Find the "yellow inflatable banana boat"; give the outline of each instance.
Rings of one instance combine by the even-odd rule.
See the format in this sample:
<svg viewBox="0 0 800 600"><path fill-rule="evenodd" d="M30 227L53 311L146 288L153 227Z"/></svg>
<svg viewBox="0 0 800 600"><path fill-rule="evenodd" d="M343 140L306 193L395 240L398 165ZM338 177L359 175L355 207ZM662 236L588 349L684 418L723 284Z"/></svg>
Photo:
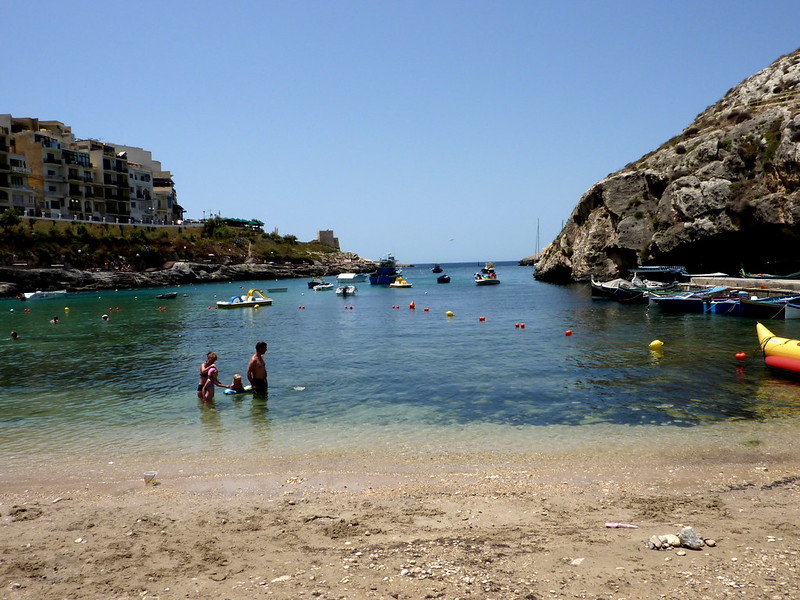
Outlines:
<svg viewBox="0 0 800 600"><path fill-rule="evenodd" d="M760 346L765 356L765 362L768 367L784 371L792 372L800 375L800 340L780 337L776 336L761 323L757 323L756 326Z"/></svg>

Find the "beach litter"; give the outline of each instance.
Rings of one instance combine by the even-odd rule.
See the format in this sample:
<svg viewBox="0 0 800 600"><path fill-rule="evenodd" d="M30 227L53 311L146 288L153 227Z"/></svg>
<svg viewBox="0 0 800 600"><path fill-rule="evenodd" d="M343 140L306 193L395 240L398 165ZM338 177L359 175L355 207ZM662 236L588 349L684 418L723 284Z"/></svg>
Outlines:
<svg viewBox="0 0 800 600"><path fill-rule="evenodd" d="M156 485L157 483L156 479L157 471L148 471L143 474L144 484L147 485Z"/></svg>
<svg viewBox="0 0 800 600"><path fill-rule="evenodd" d="M632 524L615 522L606 522L605 525L606 528L615 528L634 529L638 529L638 526Z"/></svg>

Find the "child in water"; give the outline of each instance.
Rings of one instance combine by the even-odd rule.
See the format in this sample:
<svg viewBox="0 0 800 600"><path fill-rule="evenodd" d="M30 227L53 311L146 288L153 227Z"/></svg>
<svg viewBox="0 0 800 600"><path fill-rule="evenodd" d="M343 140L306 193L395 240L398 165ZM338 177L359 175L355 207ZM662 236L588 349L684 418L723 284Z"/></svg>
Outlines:
<svg viewBox="0 0 800 600"><path fill-rule="evenodd" d="M231 385L229 389L234 392L238 393L242 393L246 391L242 383L242 378L241 374L235 374Z"/></svg>

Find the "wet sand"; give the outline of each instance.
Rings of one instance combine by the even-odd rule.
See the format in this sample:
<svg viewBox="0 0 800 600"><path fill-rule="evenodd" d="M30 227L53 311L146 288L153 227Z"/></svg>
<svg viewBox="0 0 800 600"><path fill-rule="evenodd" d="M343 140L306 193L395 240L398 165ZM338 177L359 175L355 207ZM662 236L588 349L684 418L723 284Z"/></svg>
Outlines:
<svg viewBox="0 0 800 600"><path fill-rule="evenodd" d="M749 598L784 599L800 597L800 457L792 429L767 430L757 439L746 433L724 440L695 438L690 444L630 448L614 445L553 453L433 453L403 454L340 451L227 460L198 457L161 465L155 486L144 485L139 457L123 457L112 464L93 464L89 457L77 468L8 472L0 476L0 599L69 598L267 598L290 599L430 598L533 599ZM699 550L649 550L644 543L652 535L676 534L685 525L716 544ZM608 521L636 524L638 529L606 529Z"/></svg>

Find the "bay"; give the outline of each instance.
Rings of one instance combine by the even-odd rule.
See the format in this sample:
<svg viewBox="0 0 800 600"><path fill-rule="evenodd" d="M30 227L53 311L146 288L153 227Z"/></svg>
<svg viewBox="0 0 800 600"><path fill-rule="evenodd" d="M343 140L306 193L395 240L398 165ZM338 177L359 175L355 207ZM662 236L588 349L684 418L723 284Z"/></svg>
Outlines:
<svg viewBox="0 0 800 600"><path fill-rule="evenodd" d="M719 435L736 426L744 437L768 424L793 424L800 411L797 383L777 377L764 368L752 320L718 315L664 315L655 307L592 301L587 285L555 286L533 280L531 269L510 263L496 263L501 286L476 287L471 278L480 263L443 264L453 282L439 285L428 264L403 269L412 289L392 289L359 282L357 296L344 298L308 289L306 280L234 282L168 288L179 293L173 301L154 297L165 289L142 289L70 294L54 299L0 301L0 333L17 330L20 340L0 339L0 461L35 468L76 457L169 456L176 459L202 456L277 455L354 448L406 451L457 452L480 448L489 451L561 451L610 440L644 446L665 435ZM229 384L234 373L243 373L257 340L268 341L269 399L224 395L219 387L214 404L199 403L195 393L199 366L210 349L219 355L220 380ZM215 310L215 302L251 288L287 287L287 292L270 293L274 304L257 309ZM800 338L800 322L770 322L774 334ZM656 338L664 342L663 352L652 351L647 345ZM734 359L739 351L748 353L745 362ZM62 323L49 324L55 314Z"/></svg>

